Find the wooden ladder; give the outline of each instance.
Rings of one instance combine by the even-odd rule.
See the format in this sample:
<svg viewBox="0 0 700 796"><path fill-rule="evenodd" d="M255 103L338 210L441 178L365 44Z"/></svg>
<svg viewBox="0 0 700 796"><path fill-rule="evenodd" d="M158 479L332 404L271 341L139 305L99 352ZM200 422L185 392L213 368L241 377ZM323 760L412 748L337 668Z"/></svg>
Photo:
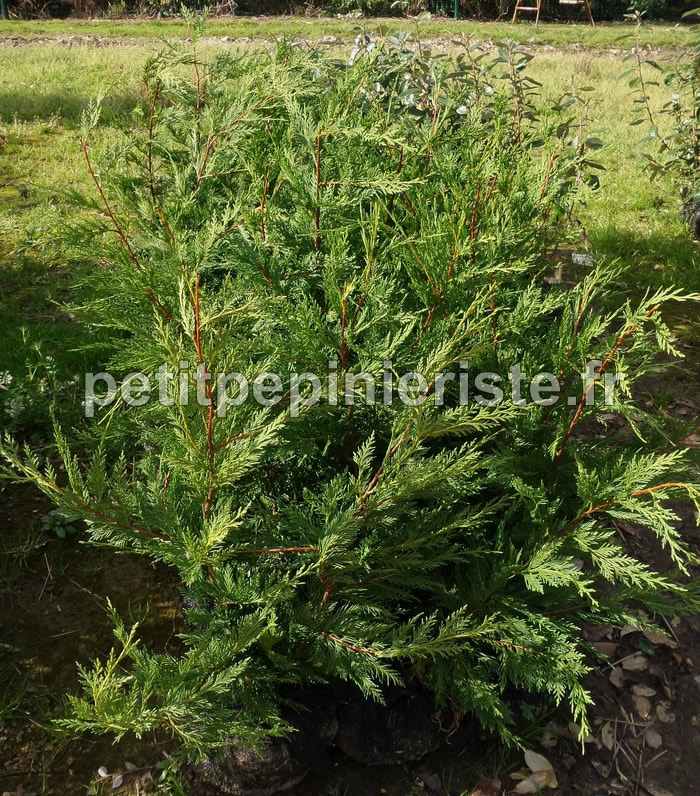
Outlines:
<svg viewBox="0 0 700 796"><path fill-rule="evenodd" d="M535 12L535 26L539 21L542 0L534 0L534 5L530 5L525 3L532 3L533 0L516 0L516 3L512 19L513 24L517 19L518 13L522 11L527 12ZM590 0L558 0L558 5L583 5L587 15L589 24L595 27L595 23L591 9Z"/></svg>
<svg viewBox="0 0 700 796"><path fill-rule="evenodd" d="M533 0L516 0L516 3L512 19L512 23L515 23L519 12L523 11L528 12L536 12L535 25L537 25L539 20L541 8L541 0L535 0L535 5L524 5L525 2L530 2Z"/></svg>

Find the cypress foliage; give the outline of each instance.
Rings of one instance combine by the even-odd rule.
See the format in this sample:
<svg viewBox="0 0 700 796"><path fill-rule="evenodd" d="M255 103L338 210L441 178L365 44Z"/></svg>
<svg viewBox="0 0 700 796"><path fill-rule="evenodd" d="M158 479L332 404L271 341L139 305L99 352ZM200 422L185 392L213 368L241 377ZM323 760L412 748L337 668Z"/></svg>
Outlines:
<svg viewBox="0 0 700 796"><path fill-rule="evenodd" d="M194 757L234 736L251 745L286 730L277 710L280 686L341 677L378 700L382 685L420 678L441 705L476 715L483 725L512 741L512 713L503 694L508 685L565 700L585 730L588 696L581 684L590 650L580 636L582 624L640 624L649 615L698 608L697 585L684 576L693 561L667 499L698 499L698 488L684 480L681 452L659 453L646 439L653 423L633 401L633 382L654 367L659 351L678 356L660 310L666 302L694 299L666 289L606 312L604 299L620 274L604 264L568 290L546 285L547 251L569 235L569 222L595 167L575 96L546 104L525 68L530 57L508 42L491 55L468 44L456 58L433 57L424 46L360 36L349 66L321 53L278 44L271 52L201 58L196 30L192 49L170 46L147 63L143 101L117 140L98 152L92 141L101 114L97 103L84 118L82 148L95 184L92 219L73 232L75 243L96 262L95 300L81 310L83 322L114 330L111 372L155 374L162 362L186 373L187 406L178 401L180 380L165 382L167 401L103 409L91 460L74 454L60 429L55 433L66 479L8 438L2 448L12 477L32 481L63 509L85 521L90 542L148 556L177 570L188 597L181 655L153 654L114 616L118 646L109 659L81 672L84 689L61 726L77 731L138 734L162 728L182 740L183 754ZM497 374L509 394L509 367L518 361L526 374L556 373L576 404L537 405L524 389L522 405L460 402L460 380L445 382L442 402L434 401L441 371ZM262 372L312 372L322 376L323 400L307 407L287 391L273 407L246 400L216 411L216 374L238 372L252 380ZM416 372L413 404L372 402L364 377L356 380L351 407L344 402L344 375L373 374L379 383L387 360L396 376ZM620 544L612 519L639 524L670 553L674 571L656 573ZM597 434L600 410L586 399L603 393L604 373L626 373L606 411L626 418L624 432ZM599 377L583 388L581 377L591 359L599 360ZM328 394L327 372L340 374L338 401ZM202 406L194 399L197 368L213 375L200 381Z"/></svg>

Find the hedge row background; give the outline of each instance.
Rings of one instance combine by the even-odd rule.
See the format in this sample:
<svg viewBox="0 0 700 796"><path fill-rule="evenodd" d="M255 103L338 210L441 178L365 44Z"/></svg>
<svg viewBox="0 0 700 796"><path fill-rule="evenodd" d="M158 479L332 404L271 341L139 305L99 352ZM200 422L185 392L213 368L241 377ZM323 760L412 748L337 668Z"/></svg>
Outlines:
<svg viewBox="0 0 700 796"><path fill-rule="evenodd" d="M400 16L428 10L434 13L453 16L453 0L382 0L237 0L230 0L230 7L227 1L217 7L220 12L233 12L246 15L265 15L298 14L333 16L359 10L366 16ZM178 11L182 0L47 0L9 0L10 11L21 18L74 17L121 17L129 15L153 15L160 11L167 16ZM684 11L697 7L699 0L592 0L594 15L600 20L619 18L632 6L641 6L647 10L647 16L668 19L678 19ZM483 19L495 19L509 17L515 0L461 0L461 16ZM543 19L583 20L582 7L561 5L555 0L543 0ZM191 2L187 5L202 5L205 3Z"/></svg>

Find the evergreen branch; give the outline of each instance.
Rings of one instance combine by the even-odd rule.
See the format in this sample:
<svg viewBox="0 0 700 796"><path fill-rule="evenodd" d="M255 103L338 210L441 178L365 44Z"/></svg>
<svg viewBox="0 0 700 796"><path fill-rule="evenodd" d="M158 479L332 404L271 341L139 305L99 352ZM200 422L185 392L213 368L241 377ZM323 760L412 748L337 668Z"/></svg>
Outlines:
<svg viewBox="0 0 700 796"><path fill-rule="evenodd" d="M477 181L476 192L471 215L470 222L470 238L471 256L472 262L475 260L476 254L474 243L476 238L477 230L476 224L482 184L481 177ZM497 179L497 174L493 180L492 178L492 185L495 185L495 179Z"/></svg>
<svg viewBox="0 0 700 796"><path fill-rule="evenodd" d="M370 648L358 646L342 639L335 635L325 631L320 631L323 636L336 644L359 654L364 654L376 657L381 657L381 653Z"/></svg>
<svg viewBox="0 0 700 796"><path fill-rule="evenodd" d="M363 508L369 496L376 486L384 471L386 463L391 460L405 442L411 429L413 422L413 417L409 422L398 440L392 448L388 452L384 460L375 473L361 497L360 502L360 508Z"/></svg>
<svg viewBox="0 0 700 796"><path fill-rule="evenodd" d="M253 437L267 430L268 426L262 426L247 432L240 433L214 446L214 452L216 453L231 445L243 440Z"/></svg>
<svg viewBox="0 0 700 796"><path fill-rule="evenodd" d="M146 529L140 528L98 511L84 503L78 500L73 499L72 502L74 506L89 515L100 520L137 534L137 535L172 543L171 539L159 532ZM63 493L70 500L70 496Z"/></svg>
<svg viewBox="0 0 700 796"><path fill-rule="evenodd" d="M208 137L203 157L196 174L195 183L195 190L197 190L205 176L204 171L213 150L223 138L224 140L231 135L234 127L253 113L267 106L271 102L284 96L280 94L276 94L268 97L256 104L252 105L229 123L227 127L220 130L212 136Z"/></svg>
<svg viewBox="0 0 700 796"><path fill-rule="evenodd" d="M591 380L584 388L583 393L571 422L563 439L559 449L555 455L555 468L559 464L564 454L567 443L571 436L585 408L587 399L591 391L600 380L613 360L617 352L620 348L634 333L637 329L638 324L634 323L622 332L605 358L597 372ZM657 304L645 313L644 318L649 318L658 311L662 304Z"/></svg>
<svg viewBox="0 0 700 796"><path fill-rule="evenodd" d="M144 268L136 256L124 232L118 222L111 208L90 160L85 137L81 137L81 146L88 170L102 200L105 210L113 225L115 230L127 251L129 258L139 272L143 272ZM162 303L150 287L147 287L145 291L147 295L154 305L161 313L167 322L171 322L175 319L170 312Z"/></svg>
<svg viewBox="0 0 700 796"><path fill-rule="evenodd" d="M668 489L682 489L692 494L692 489L691 485L679 482L668 482L662 484L634 491L625 498L614 498L590 508L576 517L567 524L564 529L554 536L552 540L557 540L565 536L582 522L594 514L601 512L619 503L625 499L632 499L651 494Z"/></svg>
<svg viewBox="0 0 700 796"><path fill-rule="evenodd" d="M124 232L116 219L103 190L100 182L93 168L90 158L85 137L81 137L81 148L91 177L101 197L105 210L125 248L131 261L139 272L143 272L143 267L136 256Z"/></svg>

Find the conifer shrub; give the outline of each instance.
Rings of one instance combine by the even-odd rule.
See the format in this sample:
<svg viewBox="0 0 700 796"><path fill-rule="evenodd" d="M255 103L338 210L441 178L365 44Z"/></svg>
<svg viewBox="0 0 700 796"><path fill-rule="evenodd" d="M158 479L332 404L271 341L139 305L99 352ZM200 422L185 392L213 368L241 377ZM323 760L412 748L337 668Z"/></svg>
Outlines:
<svg viewBox="0 0 700 796"><path fill-rule="evenodd" d="M122 138L101 150L93 143L100 112L96 103L84 119L81 147L96 190L85 201L95 212L73 237L95 264L96 299L82 309L81 323L114 334L109 372L154 375L164 362L179 376L163 382L163 398L133 408L119 397L85 424L96 435L90 457L69 445L67 432L55 431L62 470L6 438L7 475L33 482L63 510L85 521L88 542L148 557L176 571L184 587L186 627L178 655L153 652L115 616L118 645L109 657L81 670L84 688L60 726L76 732L170 732L182 742L182 755L196 757L234 737L249 746L288 730L279 712L280 688L340 678L380 701L384 685L419 681L447 711L474 714L484 727L514 741L512 710L504 693L513 687L568 703L585 730L588 696L581 683L591 650L580 635L583 624L635 624L698 606L697 585L687 576L693 560L668 499L698 499L698 490L684 478L681 451L659 453L649 441L654 423L634 402L633 382L655 367L659 351L677 357L661 307L690 298L670 289L604 310L619 275L613 266L594 266L578 284L551 286L552 248L567 240L569 222L596 168L590 152L601 144L579 128L576 96L545 103L527 72L528 55L509 42L490 53L468 44L452 57L440 57L402 37L380 42L361 35L349 61L279 43L272 51L201 58L195 37L191 50L169 47L147 63L142 106L124 123ZM670 571L656 572L624 549L612 521L634 522L669 553ZM253 382L262 373L280 374L284 387L272 406L245 399L239 381L228 381L228 406L217 401L218 375L236 372ZM510 398L512 365L530 375L557 374L569 399L542 406L525 388L516 406ZM607 373L621 376L604 412L624 418L623 429L608 429L591 397L602 395ZM404 373L403 400L381 401L387 370L398 380ZM320 388L307 379L294 388L294 373L322 376ZM369 375L377 378L379 400L372 401ZM480 394L463 401L464 381ZM498 380L508 399L495 401ZM340 377L336 395L327 375Z"/></svg>

